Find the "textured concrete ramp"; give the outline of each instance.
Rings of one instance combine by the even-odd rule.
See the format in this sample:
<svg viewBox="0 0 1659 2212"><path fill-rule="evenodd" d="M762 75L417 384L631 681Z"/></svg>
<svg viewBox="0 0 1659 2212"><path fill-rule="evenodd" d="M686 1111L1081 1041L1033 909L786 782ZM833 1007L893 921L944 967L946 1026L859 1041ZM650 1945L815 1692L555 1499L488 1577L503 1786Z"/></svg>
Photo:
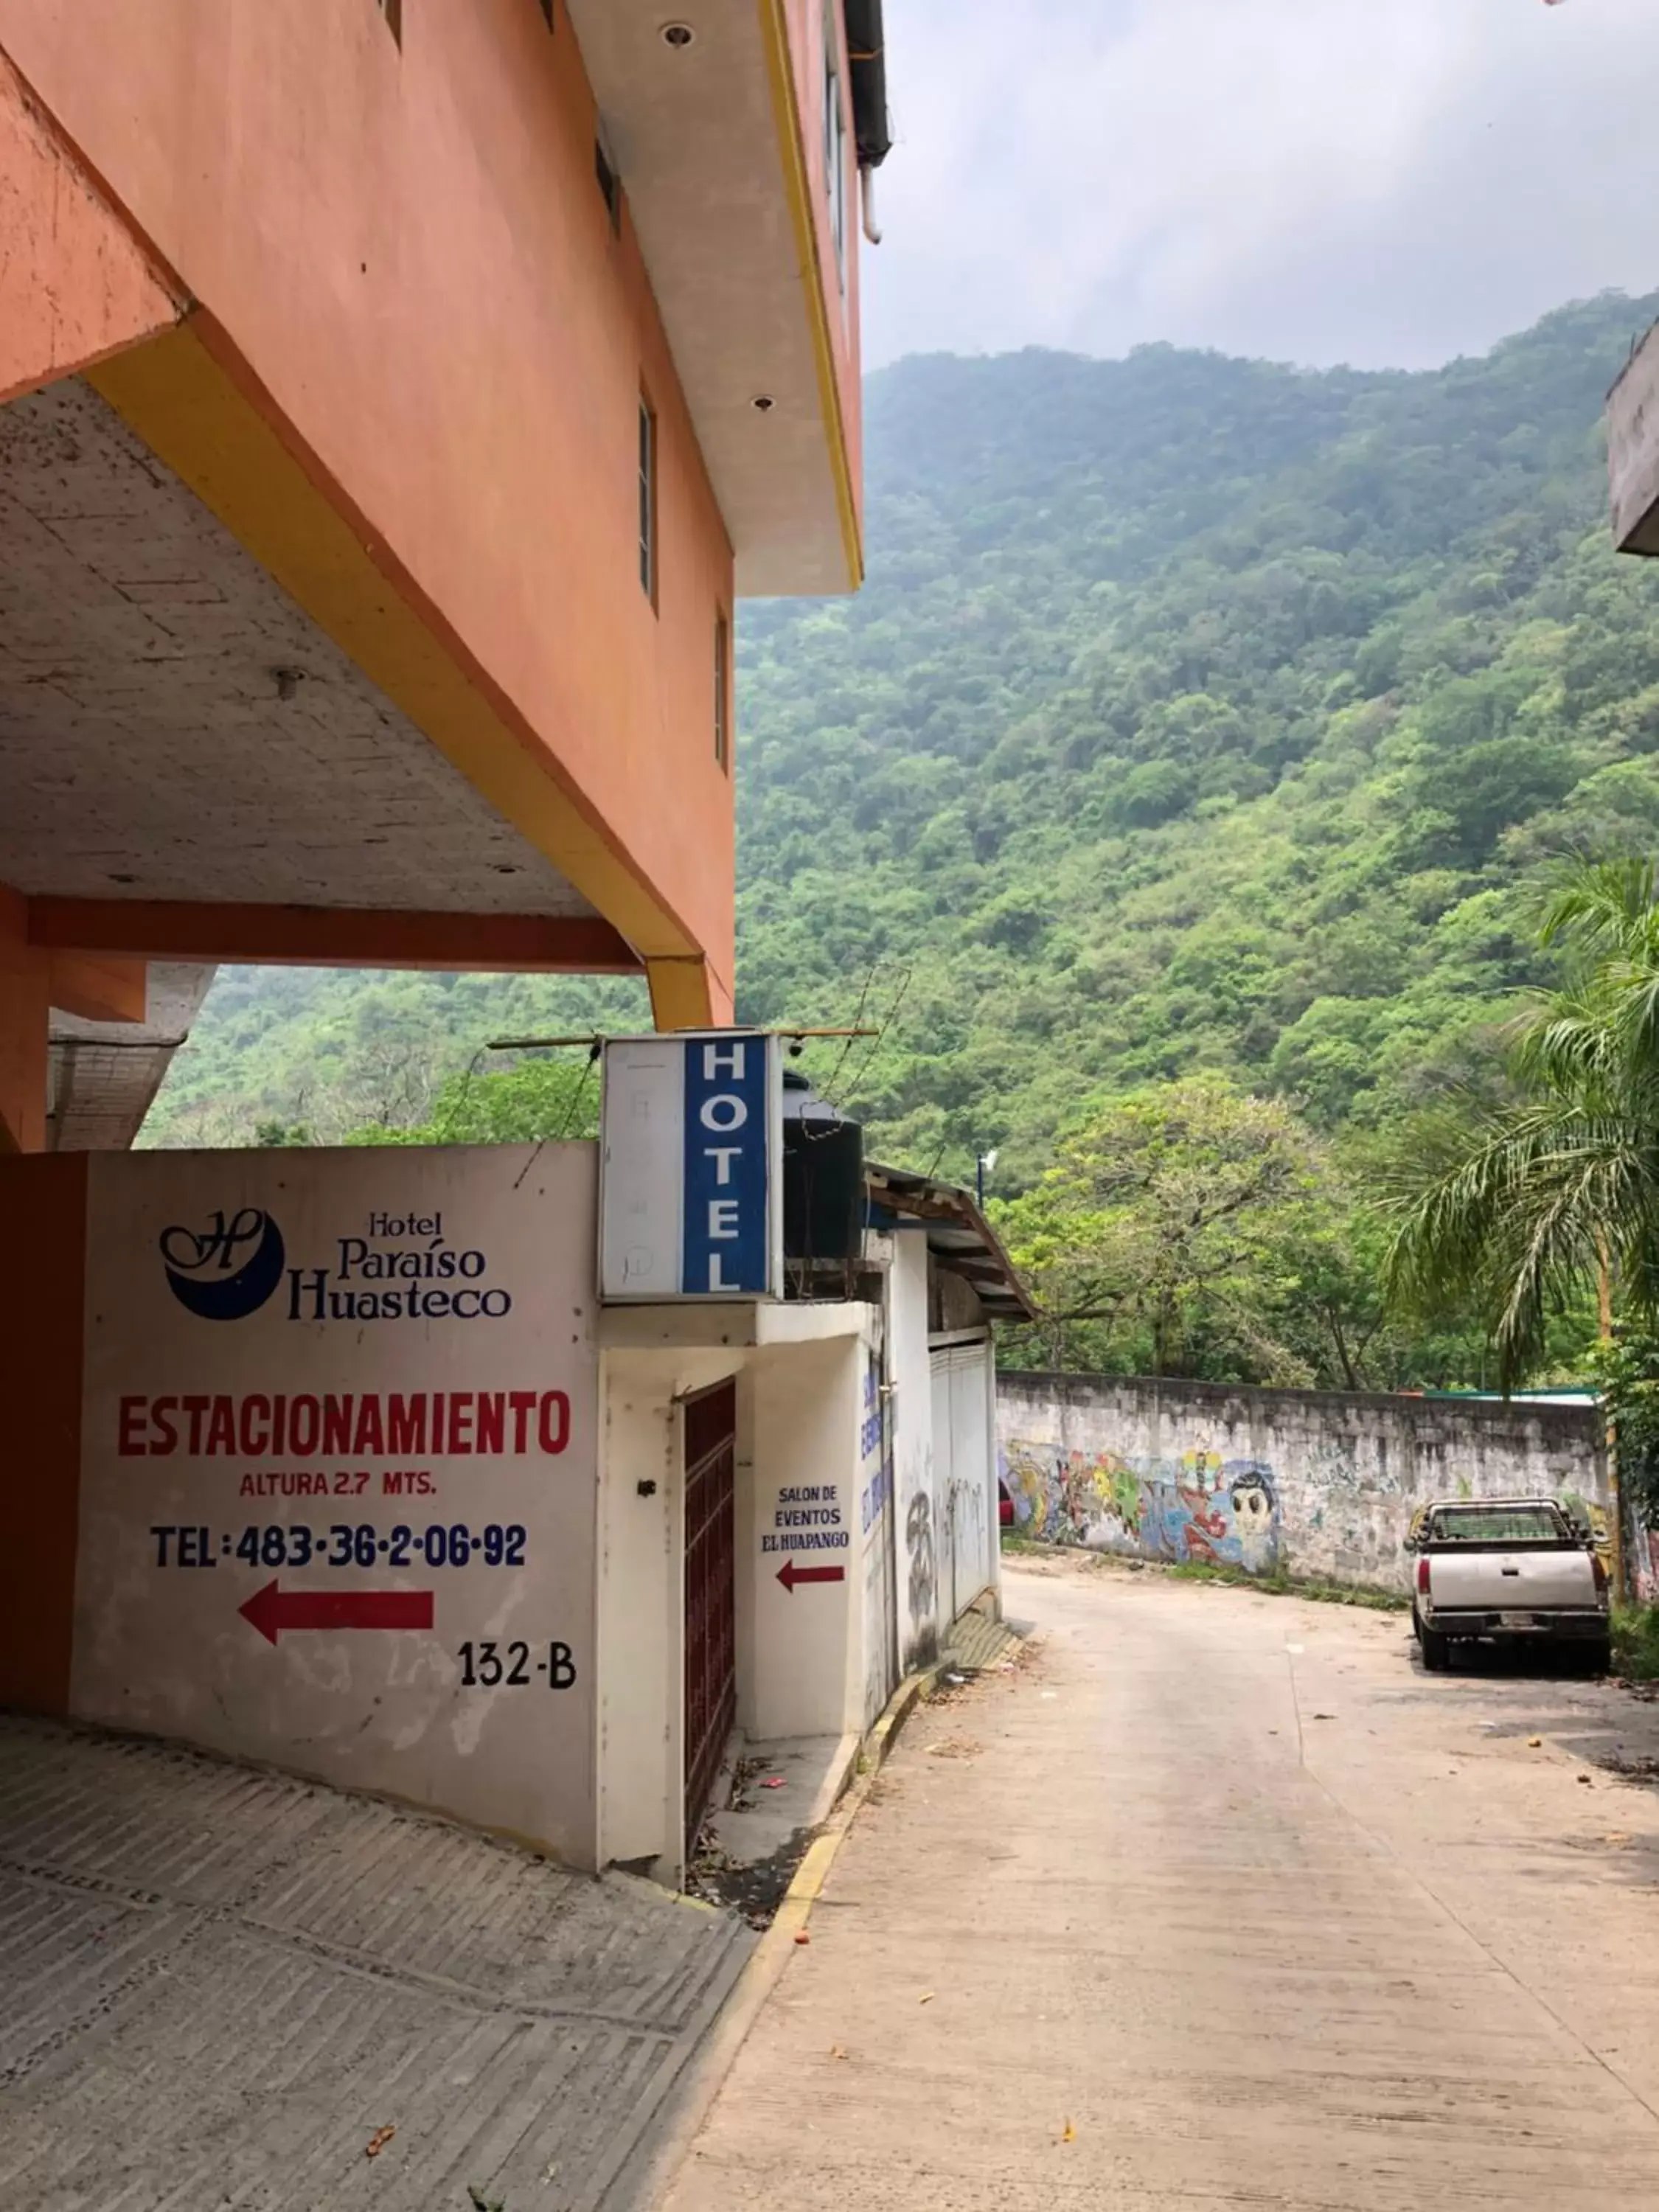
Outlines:
<svg viewBox="0 0 1659 2212"><path fill-rule="evenodd" d="M0 1717L0 2204L72 2212L469 2212L469 2184L518 2212L575 2212L599 2203L743 1964L752 1939L738 1922L678 1902L624 1876L594 1881L419 1814L176 1749ZM365 2146L385 2126L397 2131L373 2160Z"/></svg>

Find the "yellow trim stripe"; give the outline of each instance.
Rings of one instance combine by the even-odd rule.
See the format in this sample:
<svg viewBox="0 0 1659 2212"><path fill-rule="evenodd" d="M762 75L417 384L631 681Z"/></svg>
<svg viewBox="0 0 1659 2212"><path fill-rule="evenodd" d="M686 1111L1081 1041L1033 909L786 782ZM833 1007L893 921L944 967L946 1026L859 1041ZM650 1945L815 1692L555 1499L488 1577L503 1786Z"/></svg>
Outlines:
<svg viewBox="0 0 1659 2212"><path fill-rule="evenodd" d="M831 465L850 587L857 591L864 580L862 542L822 266L809 169L796 98L784 0L759 0L762 34L784 169L785 187L811 327L823 419L831 447Z"/></svg>
<svg viewBox="0 0 1659 2212"><path fill-rule="evenodd" d="M703 959L649 959L647 970L654 1027L659 1030L697 1030L715 1026L708 969Z"/></svg>

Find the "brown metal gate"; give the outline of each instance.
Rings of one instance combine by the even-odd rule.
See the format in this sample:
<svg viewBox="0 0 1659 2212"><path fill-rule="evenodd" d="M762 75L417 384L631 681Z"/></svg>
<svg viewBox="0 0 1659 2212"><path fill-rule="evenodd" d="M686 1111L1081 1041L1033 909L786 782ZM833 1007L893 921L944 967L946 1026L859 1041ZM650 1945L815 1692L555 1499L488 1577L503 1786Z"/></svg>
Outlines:
<svg viewBox="0 0 1659 2212"><path fill-rule="evenodd" d="M684 1405L684 1754L686 1840L690 1850L712 1791L735 1712L735 1575L734 1555L735 1383L728 1381L689 1399Z"/></svg>

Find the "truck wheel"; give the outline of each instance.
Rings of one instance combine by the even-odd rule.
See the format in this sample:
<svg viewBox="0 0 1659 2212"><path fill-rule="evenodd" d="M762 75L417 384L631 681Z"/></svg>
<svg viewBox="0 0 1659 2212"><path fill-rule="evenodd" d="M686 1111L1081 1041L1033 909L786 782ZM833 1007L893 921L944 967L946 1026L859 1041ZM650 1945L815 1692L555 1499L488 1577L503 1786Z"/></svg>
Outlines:
<svg viewBox="0 0 1659 2212"><path fill-rule="evenodd" d="M1586 1647L1584 1656L1587 1671L1594 1676L1604 1676L1613 1672L1613 1653L1611 1635L1594 1638Z"/></svg>
<svg viewBox="0 0 1659 2212"><path fill-rule="evenodd" d="M1447 1671L1449 1666L1450 1640L1446 1635L1424 1626L1420 1637L1423 1662L1425 1671L1437 1672Z"/></svg>
<svg viewBox="0 0 1659 2212"><path fill-rule="evenodd" d="M1411 1622L1412 1632L1415 1640L1420 1644L1423 1639L1424 1631L1422 1620L1415 1601L1413 1600L1411 1614Z"/></svg>

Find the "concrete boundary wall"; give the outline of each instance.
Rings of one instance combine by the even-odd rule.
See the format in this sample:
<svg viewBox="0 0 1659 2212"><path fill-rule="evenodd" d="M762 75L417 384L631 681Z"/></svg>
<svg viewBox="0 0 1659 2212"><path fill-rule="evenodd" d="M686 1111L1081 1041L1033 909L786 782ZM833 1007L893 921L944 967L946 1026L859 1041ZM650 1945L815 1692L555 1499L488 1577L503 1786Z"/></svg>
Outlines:
<svg viewBox="0 0 1659 2212"><path fill-rule="evenodd" d="M1600 1417L1591 1407L1250 1389L1184 1381L1006 1373L998 1378L998 1433L1001 1474L1022 1530L1042 1540L1174 1562L1206 1561L1383 1589L1404 1587L1402 1543L1417 1506L1444 1498L1547 1494L1606 1512L1609 1492Z"/></svg>

